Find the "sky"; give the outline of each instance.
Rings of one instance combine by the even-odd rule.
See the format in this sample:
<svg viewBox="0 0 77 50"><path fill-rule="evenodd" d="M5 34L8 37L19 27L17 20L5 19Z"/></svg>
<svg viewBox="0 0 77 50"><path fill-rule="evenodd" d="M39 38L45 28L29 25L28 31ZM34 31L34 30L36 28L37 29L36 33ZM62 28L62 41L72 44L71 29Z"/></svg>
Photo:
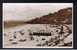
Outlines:
<svg viewBox="0 0 77 50"><path fill-rule="evenodd" d="M10 20L19 21L27 21L37 17L42 17L40 16L47 15L48 13L52 13L56 12L61 9L69 7L73 7L73 4L71 3L3 3L3 21L12 21Z"/></svg>

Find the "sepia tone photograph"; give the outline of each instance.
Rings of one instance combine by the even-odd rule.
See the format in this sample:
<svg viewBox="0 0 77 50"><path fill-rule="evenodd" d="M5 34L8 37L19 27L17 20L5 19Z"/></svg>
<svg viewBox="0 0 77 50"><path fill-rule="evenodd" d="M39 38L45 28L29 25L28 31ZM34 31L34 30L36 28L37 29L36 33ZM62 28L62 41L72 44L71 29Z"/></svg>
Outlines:
<svg viewBox="0 0 77 50"><path fill-rule="evenodd" d="M73 48L73 3L3 3L3 48Z"/></svg>

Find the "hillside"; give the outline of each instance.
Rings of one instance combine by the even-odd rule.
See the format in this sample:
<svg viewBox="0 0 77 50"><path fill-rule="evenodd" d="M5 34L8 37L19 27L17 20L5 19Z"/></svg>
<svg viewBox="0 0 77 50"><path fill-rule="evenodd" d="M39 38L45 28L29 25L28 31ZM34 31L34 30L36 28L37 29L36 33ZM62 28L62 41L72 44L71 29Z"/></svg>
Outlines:
<svg viewBox="0 0 77 50"><path fill-rule="evenodd" d="M41 17L37 18L27 21L7 21L9 22L5 21L4 22L4 27L9 28L7 27L12 27L25 24L71 24L72 22L72 8L70 7L68 8L60 9L58 12L50 13L47 15L45 15Z"/></svg>
<svg viewBox="0 0 77 50"><path fill-rule="evenodd" d="M72 19L71 21L72 17L72 8L64 8L66 9L62 9L57 12L53 13L54 14L50 13L47 15L45 15L39 18L33 19L29 21L28 21L24 23L33 24L71 24Z"/></svg>

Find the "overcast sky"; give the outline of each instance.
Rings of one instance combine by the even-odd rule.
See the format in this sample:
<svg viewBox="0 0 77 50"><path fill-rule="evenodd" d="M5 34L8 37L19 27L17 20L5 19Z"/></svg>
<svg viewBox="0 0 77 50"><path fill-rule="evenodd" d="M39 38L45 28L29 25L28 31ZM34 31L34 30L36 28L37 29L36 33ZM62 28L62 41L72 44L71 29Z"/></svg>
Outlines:
<svg viewBox="0 0 77 50"><path fill-rule="evenodd" d="M69 7L73 7L73 4L71 3L37 3L39 4L35 3L3 3L3 19L4 21L8 20L6 21L13 20L22 20L26 21L36 17L40 17L41 16L49 14L47 13L52 13L56 12L61 9Z"/></svg>

